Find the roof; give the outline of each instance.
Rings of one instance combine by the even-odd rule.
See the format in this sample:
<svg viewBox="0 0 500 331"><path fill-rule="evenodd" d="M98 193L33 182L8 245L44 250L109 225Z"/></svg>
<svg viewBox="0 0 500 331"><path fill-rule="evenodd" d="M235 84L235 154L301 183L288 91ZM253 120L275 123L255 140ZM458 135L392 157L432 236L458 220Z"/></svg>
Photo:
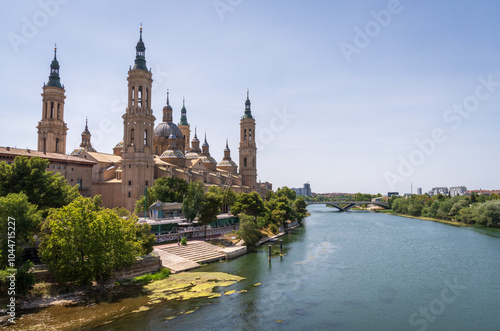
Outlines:
<svg viewBox="0 0 500 331"><path fill-rule="evenodd" d="M0 155L14 157L18 156L37 157L50 160L52 162L56 161L60 162L77 163L84 164L89 166L93 166L96 162L69 155L57 153L40 152L35 150L25 149L12 148L8 147L0 147Z"/></svg>
<svg viewBox="0 0 500 331"><path fill-rule="evenodd" d="M93 158L98 162L109 163L120 163L122 159L121 156L116 155L114 154L110 154L98 152L93 152L87 151L87 154Z"/></svg>
<svg viewBox="0 0 500 331"><path fill-rule="evenodd" d="M182 203L178 203L174 202L175 203L164 202L156 201L156 202L152 204L149 208L149 209L154 210L177 210L181 209L182 205Z"/></svg>

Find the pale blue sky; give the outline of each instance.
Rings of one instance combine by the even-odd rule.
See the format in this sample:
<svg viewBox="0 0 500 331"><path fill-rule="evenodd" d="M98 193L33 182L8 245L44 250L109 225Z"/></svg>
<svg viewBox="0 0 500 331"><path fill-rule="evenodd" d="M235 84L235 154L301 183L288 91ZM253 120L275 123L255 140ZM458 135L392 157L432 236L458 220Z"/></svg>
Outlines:
<svg viewBox="0 0 500 331"><path fill-rule="evenodd" d="M153 73L153 111L159 119L169 88L175 121L179 121L182 96L186 98L187 116L192 128L197 127L199 137L206 131L212 157L221 160L226 137L234 160L238 162L239 124L248 87L257 124L259 180L272 182L275 188L282 186L299 187L309 180L314 192L410 192L410 183L427 191L434 186L466 186L470 189L500 189L498 141L500 83L500 48L498 40L500 1L432 1L428 0L374 1L294 1L220 0L190 1L112 1L42 0L5 3L0 26L2 33L0 58L2 77L0 84L1 104L0 145L36 149L36 126L41 117L41 87L48 78L54 43L58 44L61 80L66 89L65 119L68 125L67 152L78 147L87 116L95 149L110 153L123 134L122 115L124 111L128 68L133 64L140 25L142 21L147 63ZM415 141L428 142L436 128L447 138L420 148ZM447 110L465 102L471 111L464 110L461 115ZM37 31L26 29L26 24L35 24ZM494 82L484 86L479 77ZM344 50L358 48L348 57Z"/></svg>

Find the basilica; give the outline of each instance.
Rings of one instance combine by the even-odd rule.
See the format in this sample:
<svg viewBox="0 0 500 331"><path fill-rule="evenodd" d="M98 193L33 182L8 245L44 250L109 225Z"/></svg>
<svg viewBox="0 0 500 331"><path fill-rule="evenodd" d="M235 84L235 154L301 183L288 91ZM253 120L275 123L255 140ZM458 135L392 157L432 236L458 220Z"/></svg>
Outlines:
<svg viewBox="0 0 500 331"><path fill-rule="evenodd" d="M66 138L68 129L64 120L64 111L65 89L60 80L57 53L55 49L48 83L43 85L42 102L42 118L38 125L38 151L33 151L4 147L0 147L0 161L11 162L16 155L38 156L50 160L49 170L60 172L72 186L78 183L81 195L88 196L101 195L104 205L111 208L121 206L133 211L136 202L144 193L146 188L151 187L156 179L162 177L172 177L181 178L189 182L196 180L202 182L206 187L215 186L232 189L236 192L250 192L255 191L262 195L272 188L271 184L257 182L257 150L255 138L255 120L251 111L251 104L248 90L240 125L239 166L233 161L227 140L223 157L219 162L211 155L206 135L199 137L195 127L194 134L188 121L184 99L179 124L174 124L174 112L169 103L169 91L161 115L161 121L155 125L156 118L151 107L152 89L152 72L146 67L145 49L141 27L139 40L136 46L135 63L128 70L128 104L122 116L123 122L123 140L117 143L112 153L97 152L92 146L91 137L87 121L81 136L81 144L68 155L66 153Z"/></svg>

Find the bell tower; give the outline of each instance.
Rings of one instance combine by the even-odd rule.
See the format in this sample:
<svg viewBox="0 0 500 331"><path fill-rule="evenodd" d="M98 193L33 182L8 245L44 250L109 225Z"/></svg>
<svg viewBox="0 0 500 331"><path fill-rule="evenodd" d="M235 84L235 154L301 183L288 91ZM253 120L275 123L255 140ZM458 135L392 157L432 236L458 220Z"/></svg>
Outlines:
<svg viewBox="0 0 500 331"><path fill-rule="evenodd" d="M56 57L57 49L55 46L54 51L54 58L50 66L49 82L43 86L42 101L42 118L37 127L38 131L38 151L47 153L57 153L66 154L66 137L68 128L64 120L64 109L65 91L64 86L60 84L59 69L60 67Z"/></svg>
<svg viewBox="0 0 500 331"><path fill-rule="evenodd" d="M134 210L135 204L141 195L144 195L145 188L153 186L154 164L153 135L155 118L151 108L152 74L146 67L145 50L145 46L142 40L142 26L140 29L140 38L136 47L136 52L135 65L128 72L128 106L124 115L122 116L124 125L124 134L122 160L122 191L124 198L124 206L129 210Z"/></svg>
<svg viewBox="0 0 500 331"><path fill-rule="evenodd" d="M243 185L248 186L252 192L257 190L257 172L256 159L257 149L255 139L255 120L251 113L251 104L249 98L249 92L247 89L247 98L245 104L244 116L240 119L240 134L239 157L239 161L240 175L242 175Z"/></svg>

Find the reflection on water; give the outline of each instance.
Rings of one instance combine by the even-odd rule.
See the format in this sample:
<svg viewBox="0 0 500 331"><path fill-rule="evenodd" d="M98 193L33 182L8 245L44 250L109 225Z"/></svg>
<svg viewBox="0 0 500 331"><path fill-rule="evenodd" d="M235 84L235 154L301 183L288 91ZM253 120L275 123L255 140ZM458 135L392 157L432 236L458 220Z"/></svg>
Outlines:
<svg viewBox="0 0 500 331"><path fill-rule="evenodd" d="M195 271L228 273L246 278L228 287L215 288L214 292L223 294L217 298L203 298L186 301L164 301L143 312L130 314L147 301L143 295L103 305L93 311L100 317L91 323L82 322L86 327L101 330L162 330L169 328L180 330L260 330L274 329L301 330L305 329L348 330L419 330L425 323L427 330L496 330L500 322L497 309L500 305L500 285L494 276L500 273L500 243L497 230L453 227L443 224L374 213L356 212L339 213L323 206L316 205L308 207L311 213L302 227L282 237L284 256L279 257L279 242L273 243L273 257L270 264L267 257L267 245L238 259L226 262L213 263ZM456 284L460 290L455 294L453 302L443 303L440 295L447 284ZM61 316L79 316L85 309L77 307L55 308L69 313ZM102 323L110 320L115 311L124 308L123 316L107 324ZM49 318L45 311L38 313L39 319ZM422 309L430 314L421 315Z"/></svg>

